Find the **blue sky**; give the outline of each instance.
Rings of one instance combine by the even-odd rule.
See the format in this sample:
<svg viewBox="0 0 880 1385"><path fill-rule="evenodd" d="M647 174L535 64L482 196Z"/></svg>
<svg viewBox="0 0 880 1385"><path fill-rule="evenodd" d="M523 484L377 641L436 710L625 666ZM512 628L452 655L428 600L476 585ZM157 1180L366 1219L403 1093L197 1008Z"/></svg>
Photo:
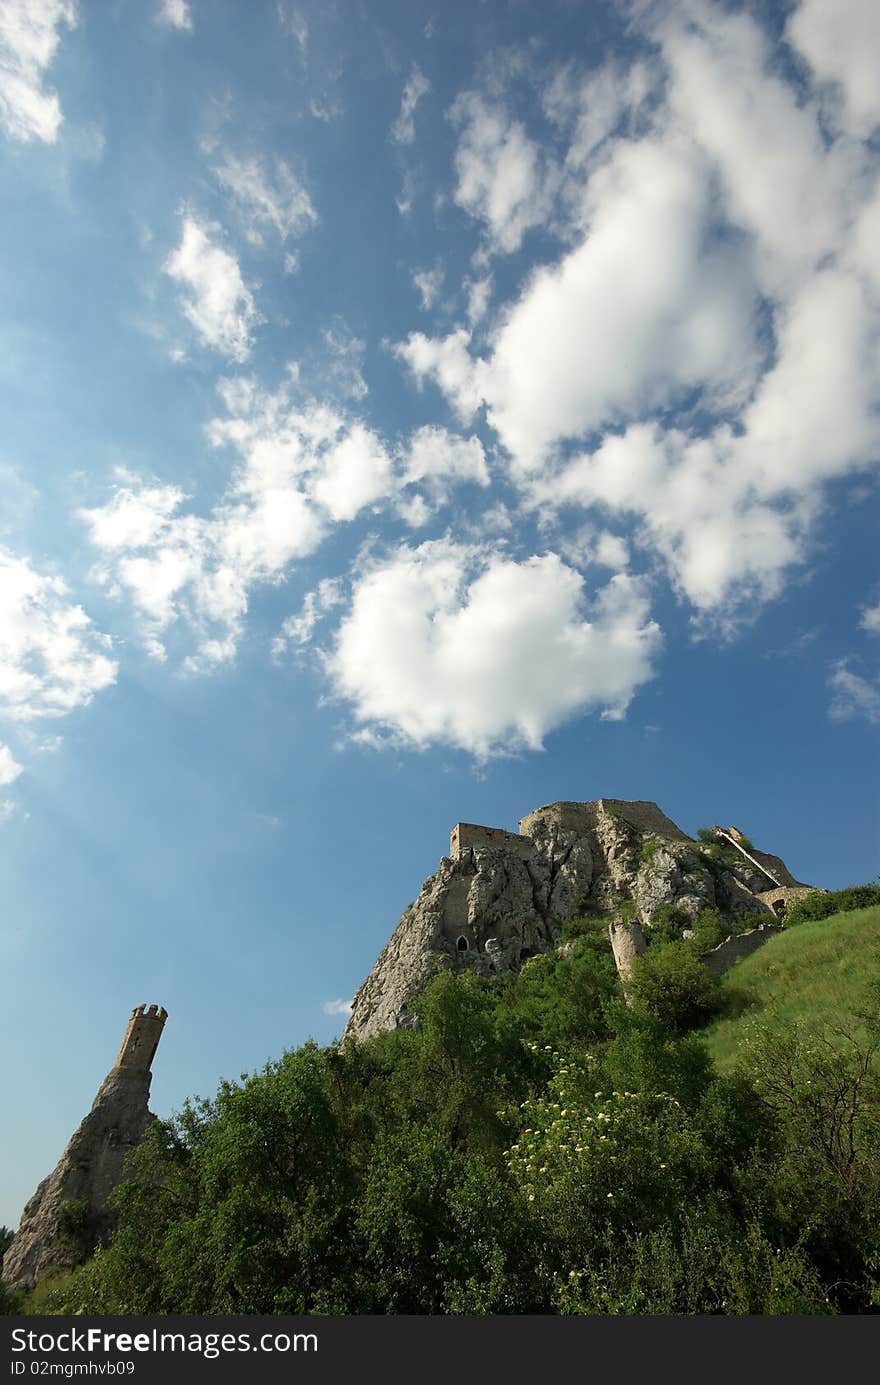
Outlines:
<svg viewBox="0 0 880 1385"><path fill-rule="evenodd" d="M328 1043L344 1024L344 1007L461 819L508 827L544 801L610 796L655 799L685 829L734 822L806 880L834 888L878 875L880 316L880 12L873 0L802 0L801 4L631 3L225 3L221 0L4 0L0 7L0 802L2 809L4 1124L0 1221L16 1224L23 1202L55 1162L112 1061L131 1006L159 1001L171 1014L155 1066L152 1107L163 1114L312 1036Z"/></svg>

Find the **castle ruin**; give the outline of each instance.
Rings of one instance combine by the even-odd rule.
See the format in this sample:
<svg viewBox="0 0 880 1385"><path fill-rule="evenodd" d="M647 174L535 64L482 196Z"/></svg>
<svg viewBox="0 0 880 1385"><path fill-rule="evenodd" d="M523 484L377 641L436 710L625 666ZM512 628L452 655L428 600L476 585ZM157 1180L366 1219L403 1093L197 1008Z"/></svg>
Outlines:
<svg viewBox="0 0 880 1385"><path fill-rule="evenodd" d="M652 801L603 798L585 802L561 801L542 806L519 820L519 833L462 821L451 828L449 852L402 918L355 998L343 1040L359 1039L412 1023L408 1001L440 966L467 967L485 976L520 966L532 956L558 947L562 925L578 912L617 916L621 923L611 937L619 967L628 972L645 941L642 931L664 904L691 918L714 906L725 916L754 918L755 923L772 924L789 899L812 889L795 880L779 857L754 849L736 828L716 829L717 845L694 841ZM715 966L739 951L733 946L712 961ZM764 927L750 942L763 941L774 930ZM633 924L623 927L623 904Z"/></svg>
<svg viewBox="0 0 880 1385"><path fill-rule="evenodd" d="M124 1157L139 1143L154 1117L148 1108L152 1063L168 1015L165 1009L154 1004L148 1007L142 1004L132 1010L115 1062L96 1095L92 1107L72 1137L54 1171L41 1182L25 1207L18 1231L3 1258L2 1280L17 1289L28 1289L47 1276L66 1270L80 1261L113 1222L106 1205L108 1196L122 1179ZM71 1211L75 1212L76 1234L72 1234Z"/></svg>

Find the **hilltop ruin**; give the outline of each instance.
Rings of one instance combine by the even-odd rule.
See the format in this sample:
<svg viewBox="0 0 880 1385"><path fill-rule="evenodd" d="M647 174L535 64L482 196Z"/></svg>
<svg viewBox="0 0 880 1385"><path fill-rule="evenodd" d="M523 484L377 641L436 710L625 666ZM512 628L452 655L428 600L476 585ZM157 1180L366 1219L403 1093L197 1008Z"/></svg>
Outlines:
<svg viewBox="0 0 880 1385"><path fill-rule="evenodd" d="M734 827L715 829L715 842L705 843L690 838L653 802L602 798L591 802L556 802L537 809L519 821L519 832L458 822L451 831L449 852L401 919L367 979L356 993L343 1040L360 1039L411 1023L408 1004L415 992L442 966L466 967L486 975L517 967L532 956L558 946L562 924L578 912L615 915L624 904L646 930L660 906L671 903L692 919L709 906L730 917L754 913L756 925L773 923L790 899L814 888L796 880L779 857L746 845L748 839ZM754 935L752 947L776 930L764 927Z"/></svg>
<svg viewBox="0 0 880 1385"><path fill-rule="evenodd" d="M121 1180L123 1161L127 1153L139 1143L154 1117L148 1108L152 1063L168 1015L165 1009L154 1005L140 1005L132 1011L114 1065L100 1087L91 1108L69 1142L55 1170L41 1182L23 1211L20 1227L3 1258L2 1277L7 1284L18 1289L31 1289L38 1280L76 1265L111 1222L106 1205L109 1194Z"/></svg>

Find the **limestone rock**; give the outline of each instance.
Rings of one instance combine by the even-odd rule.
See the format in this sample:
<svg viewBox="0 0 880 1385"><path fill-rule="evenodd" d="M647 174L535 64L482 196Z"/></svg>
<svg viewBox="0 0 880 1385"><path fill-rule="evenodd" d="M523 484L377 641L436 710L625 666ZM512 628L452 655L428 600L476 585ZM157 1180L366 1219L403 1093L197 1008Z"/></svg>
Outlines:
<svg viewBox="0 0 880 1385"><path fill-rule="evenodd" d="M705 845L692 840L652 802L601 799L590 802L560 802L543 806L521 820L518 833L466 823L455 824L450 839L450 854L423 886L417 900L405 912L355 999L343 1040L360 1039L412 1023L408 1001L440 967L466 967L486 976L520 966L530 957L558 946L562 924L577 913L614 914L624 901L632 901L638 921L646 929L663 904L673 904L692 920L709 906L729 915L771 915L769 904L757 894L770 883L760 867L766 863L781 878L796 884L779 858L751 850L756 865L745 858L734 843Z"/></svg>
<svg viewBox="0 0 880 1385"><path fill-rule="evenodd" d="M121 1180L124 1156L140 1142L150 1122L155 1119L147 1107L152 1073L148 1070L166 1018L165 1010L140 1006L133 1012L115 1063L96 1095L92 1107L69 1142L55 1170L43 1179L26 1205L17 1232L3 1259L2 1278L15 1288L30 1289L42 1276L72 1267L81 1260L88 1248L65 1235L62 1207L72 1202L80 1203L86 1215L90 1240L99 1237L112 1222L106 1206L108 1196Z"/></svg>

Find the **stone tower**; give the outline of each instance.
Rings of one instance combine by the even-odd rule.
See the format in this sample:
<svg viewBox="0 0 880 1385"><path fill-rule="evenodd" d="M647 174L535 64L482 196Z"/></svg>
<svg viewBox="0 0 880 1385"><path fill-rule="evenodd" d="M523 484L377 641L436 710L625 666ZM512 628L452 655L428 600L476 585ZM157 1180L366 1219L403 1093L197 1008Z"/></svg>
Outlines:
<svg viewBox="0 0 880 1385"><path fill-rule="evenodd" d="M167 1010L154 1004L147 1009L143 1004L133 1009L115 1062L115 1068L133 1068L149 1071L162 1033L167 1015Z"/></svg>
<svg viewBox="0 0 880 1385"><path fill-rule="evenodd" d="M41 1278L72 1267L89 1252L90 1247L113 1222L106 1206L108 1196L122 1179L124 1158L140 1141L153 1116L148 1107L152 1063L168 1013L156 1005L138 1005L131 1013L113 1068L102 1083L91 1108L70 1141L54 1171L40 1183L23 1212L20 1227L3 1258L2 1279L17 1288L30 1288ZM79 1234L72 1238L63 1207L72 1203L78 1217Z"/></svg>

